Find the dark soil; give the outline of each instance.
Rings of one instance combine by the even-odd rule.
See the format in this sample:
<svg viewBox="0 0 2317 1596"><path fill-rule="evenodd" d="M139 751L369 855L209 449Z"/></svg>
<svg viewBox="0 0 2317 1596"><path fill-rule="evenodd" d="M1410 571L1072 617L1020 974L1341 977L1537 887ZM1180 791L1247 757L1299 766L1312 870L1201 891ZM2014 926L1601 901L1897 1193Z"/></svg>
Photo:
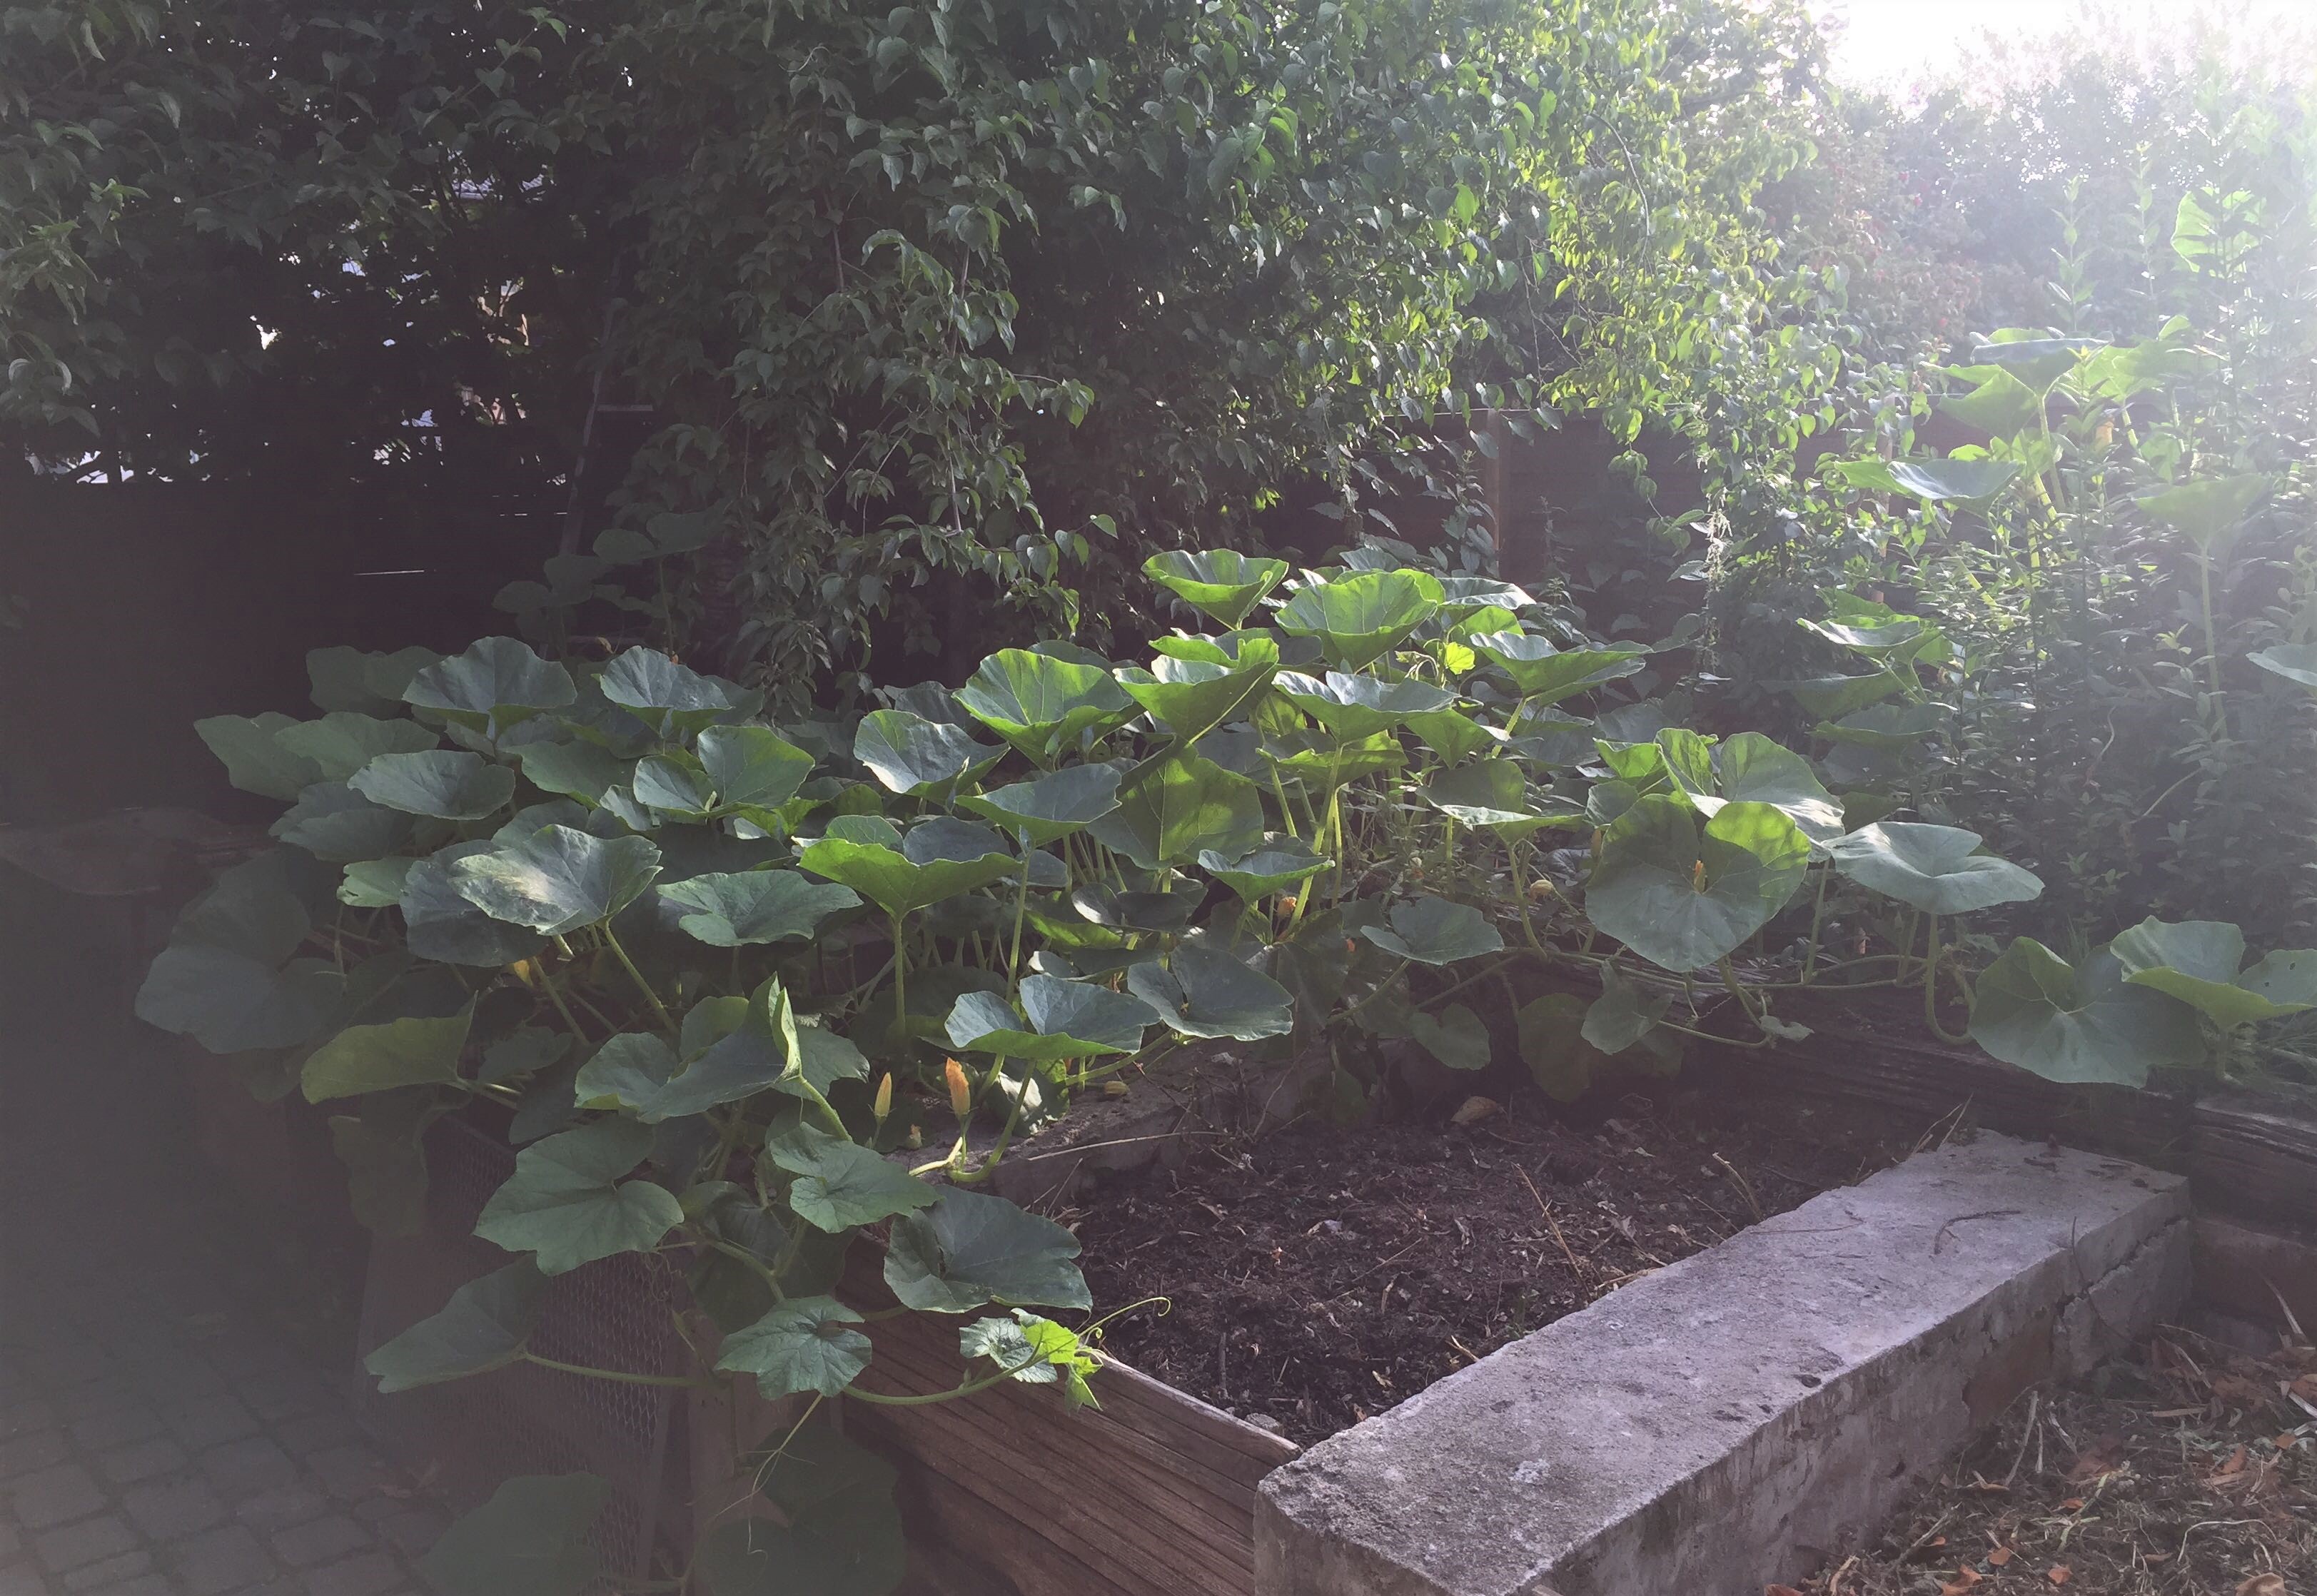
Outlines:
<svg viewBox="0 0 2317 1596"><path fill-rule="evenodd" d="M2317 1583L2317 1353L2304 1347L2257 1358L2183 1333L2167 1333L2134 1357L2112 1362L2080 1385L2027 1394L1946 1473L1902 1508L1879 1546L1808 1583L1807 1596L2049 1596L2059 1588L2089 1596L2308 1596Z"/></svg>
<svg viewBox="0 0 2317 1596"><path fill-rule="evenodd" d="M1384 1125L1339 1130L1306 1121L1265 1139L1193 1154L1182 1168L1130 1176L1064 1215L1084 1244L1083 1263L1096 1302L1106 1306L1165 1296L1172 1307L1127 1313L1107 1330L1105 1350L1173 1385L1308 1444L1352 1425L1622 1285L1906 1154L1919 1137L1866 1125L1838 1109L1742 1103L1692 1092L1652 1101L1636 1097L1579 1119L1525 1090L1508 1109L1470 1125Z"/></svg>

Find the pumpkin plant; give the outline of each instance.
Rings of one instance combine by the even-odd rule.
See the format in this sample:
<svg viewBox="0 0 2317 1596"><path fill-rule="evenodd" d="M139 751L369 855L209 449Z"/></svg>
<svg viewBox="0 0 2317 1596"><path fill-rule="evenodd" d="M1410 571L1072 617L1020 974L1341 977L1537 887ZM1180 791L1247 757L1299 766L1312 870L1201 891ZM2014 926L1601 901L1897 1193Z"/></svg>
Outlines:
<svg viewBox="0 0 2317 1596"><path fill-rule="evenodd" d="M527 1361L607 1380L689 1385L741 1381L801 1405L933 1400L881 1390L864 1319L878 1310L954 1317L968 1394L1012 1380L1092 1401L1090 1336L1049 1315L1091 1308L1069 1233L978 1188L1012 1144L1087 1090L1182 1046L1222 1042L1323 1058L1330 1106L1356 1111L1397 1046L1466 1071L1492 1063L1490 1028L1469 998L1524 965L1591 977L1597 999L1552 991L1516 1006L1519 1052L1546 1090L1572 1097L1618 1059L1660 1070L1691 1035L1759 1048L1808 1032L1772 1009L1785 991L1919 984L1934 1026L1956 920L2036 896L2041 883L1957 828L1897 820L1884 781L1942 722L1929 690L1946 645L1927 623L1856 600L1819 630L1872 665L1865 676L1803 685L1830 751L1815 760L1753 732L1718 740L1668 722L1643 650L1591 640L1516 587L1395 567L1358 551L1342 565L1302 571L1223 552L1158 556L1150 577L1216 626L1156 639L1147 666L1113 663L1061 639L990 656L962 686L900 689L845 731L767 722L760 695L645 648L577 665L496 637L448 659L320 650L310 660L319 719L218 717L199 727L238 785L285 802L275 851L229 871L184 913L139 995L143 1018L239 1059L254 1089L343 1107L330 1123L362 1218L391 1233L421 1227L428 1126L457 1113L506 1137L515 1165L475 1225L511 1260L370 1358L384 1391L425 1386ZM2307 955L2279 955L2247 973L2205 932L2135 936L2089 976L2023 943L1981 980L1976 1034L1998 1054L2065 1078L2117 1042L2184 1054L2196 1028L2141 1024L2158 1005L2235 1025L2306 1003ZM881 1592L901 1578L900 1529L880 1465L802 1421L757 1469L769 1514L717 1527L673 1577L710 1596L785 1591ZM688 1371L570 1367L531 1349L545 1281L605 1259L638 1253L680 1265L702 1366ZM510 1589L578 1591L597 1571L582 1543L600 1481L517 1480L445 1537L428 1567L453 1592ZM874 1242L895 1307L865 1310L838 1290L847 1253ZM1883 926L1887 951L1820 958L1830 899L1847 924Z"/></svg>

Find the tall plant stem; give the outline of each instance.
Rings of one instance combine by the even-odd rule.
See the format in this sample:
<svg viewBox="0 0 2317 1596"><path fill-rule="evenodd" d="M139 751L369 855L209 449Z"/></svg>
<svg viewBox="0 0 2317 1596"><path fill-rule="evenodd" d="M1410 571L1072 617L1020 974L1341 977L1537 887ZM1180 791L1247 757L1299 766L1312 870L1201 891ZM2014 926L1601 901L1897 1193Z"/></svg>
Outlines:
<svg viewBox="0 0 2317 1596"><path fill-rule="evenodd" d="M908 1019L906 997L907 958L904 939L904 916L897 912L890 915L893 949L891 967L896 993L896 1029L906 1037Z"/></svg>
<svg viewBox="0 0 2317 1596"><path fill-rule="evenodd" d="M679 1027L671 1014L649 982L644 977L616 937L607 919L598 928L607 946L643 994L662 1027L673 1036L678 1034Z"/></svg>
<svg viewBox="0 0 2317 1596"><path fill-rule="evenodd" d="M2218 650L2212 591L2212 562L2208 550L2199 549L2198 555L2203 628L2207 650L2205 662L2210 690L2217 698L2223 692L2218 668Z"/></svg>
<svg viewBox="0 0 2317 1596"><path fill-rule="evenodd" d="M577 1020L543 960L533 960L533 966L538 970L541 986L576 1039L584 1044L587 1034Z"/></svg>
<svg viewBox="0 0 2317 1596"><path fill-rule="evenodd" d="M544 1367L585 1377L618 1383L650 1386L712 1389L719 1384L712 1380L695 1376L649 1375L568 1363L525 1351L522 1360Z"/></svg>
<svg viewBox="0 0 2317 1596"><path fill-rule="evenodd" d="M1828 878L1832 872L1831 865L1821 865L1814 901L1810 935L1800 984L1808 986L1814 977L1819 955Z"/></svg>
<svg viewBox="0 0 2317 1596"><path fill-rule="evenodd" d="M1938 929L1938 915L1929 914L1928 929L1927 966L1923 982L1925 1018L1928 1027L1941 1041L1958 1045L1969 1040L1968 1029L1962 1033L1951 1033L1944 1027L1937 1013L1937 994L1942 958Z"/></svg>
<svg viewBox="0 0 2317 1596"><path fill-rule="evenodd" d="M1009 1000L1018 998L1021 978L1023 935L1033 851L1030 846L1027 831L1022 834L1024 852L1023 870L1018 886L1008 968L1008 983Z"/></svg>

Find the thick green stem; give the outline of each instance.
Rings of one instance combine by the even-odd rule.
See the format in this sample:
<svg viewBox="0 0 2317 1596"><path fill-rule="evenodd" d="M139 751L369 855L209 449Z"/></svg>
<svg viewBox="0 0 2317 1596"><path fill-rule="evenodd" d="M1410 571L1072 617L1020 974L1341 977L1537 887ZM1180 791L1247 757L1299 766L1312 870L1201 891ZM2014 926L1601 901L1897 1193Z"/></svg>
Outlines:
<svg viewBox="0 0 2317 1596"><path fill-rule="evenodd" d="M2203 627L2207 647L2206 659L2207 677L2211 691L2216 697L2223 692L2219 674L2218 650L2212 591L2212 563L2208 551L2200 550L2198 556Z"/></svg>
<svg viewBox="0 0 2317 1596"><path fill-rule="evenodd" d="M527 1351L522 1354L523 1360L546 1368L586 1377L623 1384L664 1387L714 1389L718 1383L712 1380L696 1376L651 1375L568 1363Z"/></svg>
<svg viewBox="0 0 2317 1596"><path fill-rule="evenodd" d="M971 1381L947 1391L917 1395L901 1396L866 1392L855 1387L846 1387L844 1395L880 1405L900 1406L927 1405L960 1399L991 1388L1015 1377L1044 1359L1041 1354L979 1381Z"/></svg>
<svg viewBox="0 0 2317 1596"><path fill-rule="evenodd" d="M1831 865L1821 865L1814 903L1809 939L1800 984L1808 985L1814 977L1819 955L1828 878L1832 872Z"/></svg>
<svg viewBox="0 0 2317 1596"><path fill-rule="evenodd" d="M607 919L598 928L605 944L644 995L659 1023L672 1036L679 1034L679 1028L674 1018L619 941Z"/></svg>

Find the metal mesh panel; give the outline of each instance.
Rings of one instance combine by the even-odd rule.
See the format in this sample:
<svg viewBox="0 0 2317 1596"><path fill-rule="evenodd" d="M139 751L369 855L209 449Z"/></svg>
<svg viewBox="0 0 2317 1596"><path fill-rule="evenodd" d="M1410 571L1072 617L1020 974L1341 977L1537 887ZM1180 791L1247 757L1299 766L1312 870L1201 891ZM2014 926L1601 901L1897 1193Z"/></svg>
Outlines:
<svg viewBox="0 0 2317 1596"><path fill-rule="evenodd" d="M595 1536L606 1569L620 1577L649 1578L653 1552L688 1493L664 1489L672 1438L680 1433L679 1391L586 1378L531 1366L383 1397L366 1376L357 1377L359 1417L380 1441L415 1466L429 1470L460 1511L479 1503L511 1475L589 1472L605 1478L611 1489ZM414 1239L374 1241L362 1310L362 1355L439 1309L458 1286L506 1265L510 1255L471 1233L484 1204L514 1168L514 1152L475 1127L453 1118L439 1122L428 1134L429 1211L425 1233ZM631 1255L599 1260L552 1280L531 1345L540 1355L566 1362L640 1372L683 1372L688 1354L675 1332L669 1268L659 1260Z"/></svg>

